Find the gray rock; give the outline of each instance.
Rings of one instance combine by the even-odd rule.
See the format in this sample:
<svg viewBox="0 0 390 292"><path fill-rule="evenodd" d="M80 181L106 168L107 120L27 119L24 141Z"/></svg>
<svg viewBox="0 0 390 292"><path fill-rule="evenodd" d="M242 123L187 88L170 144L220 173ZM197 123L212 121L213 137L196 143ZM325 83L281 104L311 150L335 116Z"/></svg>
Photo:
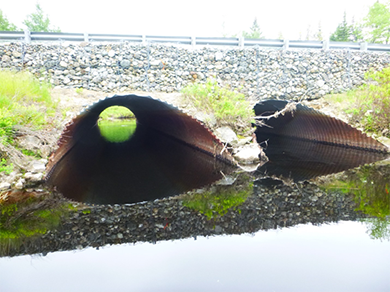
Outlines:
<svg viewBox="0 0 390 292"><path fill-rule="evenodd" d="M37 182L41 180L43 176L43 173L35 173L27 172L24 176L25 180L27 180L33 182Z"/></svg>
<svg viewBox="0 0 390 292"><path fill-rule="evenodd" d="M122 60L120 63L120 65L121 67L126 69L130 67L131 63L130 61L125 59L126 60Z"/></svg>
<svg viewBox="0 0 390 292"><path fill-rule="evenodd" d="M3 55L2 60L1 58L2 62L8 62L12 59L8 56L6 55Z"/></svg>
<svg viewBox="0 0 390 292"><path fill-rule="evenodd" d="M72 81L67 77L66 76L63 80L63 83L66 85L70 83Z"/></svg>
<svg viewBox="0 0 390 292"><path fill-rule="evenodd" d="M110 50L108 53L109 58L110 57L114 57L116 53L114 50Z"/></svg>
<svg viewBox="0 0 390 292"><path fill-rule="evenodd" d="M48 79L54 85L77 88L81 85L79 80L84 80L83 87L112 91L124 88L164 91L178 91L191 82L205 82L206 78L215 77L221 85L227 85L230 89L240 91L253 101L266 98L310 99L319 97L330 92L342 92L348 89L358 87L364 83L364 75L371 67L380 70L388 66L390 62L390 55L385 53L352 51L348 53L340 50L307 50L285 51L262 49L250 47L244 49L238 48L210 48L194 49L170 45L152 44L145 45L132 43L110 44L111 48L107 52L107 47L92 43L68 44L45 44L33 43L23 47L16 43L0 43L2 67L19 71L21 66L20 58L24 55L24 67L34 74L39 74L41 80ZM91 74L95 70L100 74ZM108 85L115 82L116 86ZM101 84L103 78L105 83Z"/></svg>
<svg viewBox="0 0 390 292"><path fill-rule="evenodd" d="M210 126L211 127L213 127L217 124L215 116L213 114L209 114L202 112L197 112L194 117L200 121Z"/></svg>
<svg viewBox="0 0 390 292"><path fill-rule="evenodd" d="M11 185L9 182L0 182L0 190L5 190L10 189Z"/></svg>
<svg viewBox="0 0 390 292"><path fill-rule="evenodd" d="M59 65L62 67L67 68L68 67L68 63L64 61L60 61Z"/></svg>
<svg viewBox="0 0 390 292"><path fill-rule="evenodd" d="M30 163L27 168L28 171L34 173L41 172L45 171L47 161L46 159L43 159L39 160L35 160Z"/></svg>
<svg viewBox="0 0 390 292"><path fill-rule="evenodd" d="M260 161L259 156L261 152L259 145L257 143L253 143L251 144L245 145L239 148L237 152L237 153L234 154L234 158L241 163L248 164L259 163Z"/></svg>
<svg viewBox="0 0 390 292"><path fill-rule="evenodd" d="M23 189L25 181L25 179L21 178L15 183L15 186L14 184L15 189Z"/></svg>
<svg viewBox="0 0 390 292"><path fill-rule="evenodd" d="M221 127L216 129L214 132L217 138L223 142L226 143L233 144L238 142L238 138L235 132L229 127L225 126L226 127Z"/></svg>
<svg viewBox="0 0 390 292"><path fill-rule="evenodd" d="M12 54L15 58L19 58L23 55L21 53L17 51L13 51Z"/></svg>

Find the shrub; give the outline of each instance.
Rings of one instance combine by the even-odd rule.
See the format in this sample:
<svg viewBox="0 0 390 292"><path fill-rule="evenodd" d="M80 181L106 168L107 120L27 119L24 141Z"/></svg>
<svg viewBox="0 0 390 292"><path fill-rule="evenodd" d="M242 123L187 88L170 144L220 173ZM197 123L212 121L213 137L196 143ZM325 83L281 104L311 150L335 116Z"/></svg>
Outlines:
<svg viewBox="0 0 390 292"><path fill-rule="evenodd" d="M386 129L390 129L390 68L386 68L381 71L375 72L370 72L366 74L366 79L371 80L369 84L362 87L358 90L354 91L355 101L353 107L347 110L347 113L351 114L353 121L358 122L361 124L366 132L370 132L379 133ZM390 136L390 132L387 132L387 136Z"/></svg>
<svg viewBox="0 0 390 292"><path fill-rule="evenodd" d="M219 125L228 125L237 130L245 131L250 127L252 116L253 118L253 110L243 94L220 87L215 80L210 79L209 78L205 84L200 83L196 83L189 85L182 89L182 94L198 109L207 113L213 113Z"/></svg>
<svg viewBox="0 0 390 292"><path fill-rule="evenodd" d="M0 138L3 137L3 142L10 142L12 139L13 129L15 125L28 125L37 128L44 126L48 121L48 117L54 113L55 105L51 99L49 88L50 90L50 85L46 83L41 83L37 80L28 72L24 72L0 71Z"/></svg>

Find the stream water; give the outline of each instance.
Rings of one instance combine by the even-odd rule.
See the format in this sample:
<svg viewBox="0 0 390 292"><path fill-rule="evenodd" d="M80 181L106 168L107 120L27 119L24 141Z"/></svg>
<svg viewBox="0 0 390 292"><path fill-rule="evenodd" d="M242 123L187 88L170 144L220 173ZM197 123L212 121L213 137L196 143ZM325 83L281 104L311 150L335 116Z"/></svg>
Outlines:
<svg viewBox="0 0 390 292"><path fill-rule="evenodd" d="M0 259L1 291L84 291L251 291L390 291L390 281L388 274L390 267L390 242L370 239L365 224L348 221L314 226L309 224L269 231L261 231L251 234L192 238L181 240L160 242L156 244L147 243L107 246L98 250L91 248L77 251L55 252L44 257L38 256L24 256Z"/></svg>
<svg viewBox="0 0 390 292"><path fill-rule="evenodd" d="M56 231L52 231L33 243L23 245L13 257L0 257L0 291L69 291L73 290L100 291L114 290L125 291L390 291L390 250L389 197L388 192L390 169L385 163L351 170L337 176L335 180L323 179L315 183L298 183L288 186L278 181L261 178L253 181L253 177L238 175L232 185L216 185L183 196L138 204L90 207L88 212L78 211Z"/></svg>

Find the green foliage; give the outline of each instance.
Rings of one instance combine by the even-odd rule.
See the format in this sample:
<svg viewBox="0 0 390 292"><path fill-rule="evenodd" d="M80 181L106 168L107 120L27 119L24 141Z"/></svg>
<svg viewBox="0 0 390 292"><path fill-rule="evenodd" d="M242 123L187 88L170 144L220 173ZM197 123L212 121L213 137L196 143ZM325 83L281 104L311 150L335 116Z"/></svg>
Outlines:
<svg viewBox="0 0 390 292"><path fill-rule="evenodd" d="M183 205L189 208L199 212L204 215L210 220L224 215L231 209L235 210L239 206L244 203L253 190L253 183L251 179L248 175L243 175L232 185L215 185L200 193L193 193L187 196L183 201ZM237 212L240 212L239 208Z"/></svg>
<svg viewBox="0 0 390 292"><path fill-rule="evenodd" d="M372 71L366 74L366 78L369 82L369 85L365 85L356 90L352 90L346 93L342 94L328 96L327 99L332 103L342 103L346 113L350 114L350 124L361 125L365 132L381 133L384 129L390 129L390 67L376 72Z"/></svg>
<svg viewBox="0 0 390 292"><path fill-rule="evenodd" d="M388 219L384 218L368 218L364 220L368 228L368 232L371 238L374 239L386 240L390 240L390 222Z"/></svg>
<svg viewBox="0 0 390 292"><path fill-rule="evenodd" d="M361 89L357 95L356 107L359 111L352 111L353 117L361 123L367 132L380 132L385 129L389 129L390 127L390 67L376 72L370 72L366 74L366 79L374 81Z"/></svg>
<svg viewBox="0 0 390 292"><path fill-rule="evenodd" d="M136 129L137 123L134 114L128 109L124 107L120 106L112 106L103 111L100 115L98 123L99 129L102 136L109 142L118 143L127 141L134 133Z"/></svg>
<svg viewBox="0 0 390 292"><path fill-rule="evenodd" d="M37 158L41 158L41 155L40 154L35 152L32 150L25 149L21 149L21 151L24 155L29 156L35 157Z"/></svg>
<svg viewBox="0 0 390 292"><path fill-rule="evenodd" d="M38 128L46 125L51 114L54 114L55 104L52 102L50 94L50 85L46 83L39 83L32 75L27 72L21 72L17 73L9 71L0 71L0 138L3 137L3 142L12 142L13 128L17 125L27 125L34 128Z"/></svg>
<svg viewBox="0 0 390 292"><path fill-rule="evenodd" d="M9 22L7 18L3 13L1 9L0 12L0 31L17 31L18 29L15 25Z"/></svg>
<svg viewBox="0 0 390 292"><path fill-rule="evenodd" d="M243 31L242 35L243 35L244 38L256 39L260 39L263 38L261 30L259 24L258 26L257 18L255 18L249 32Z"/></svg>
<svg viewBox="0 0 390 292"><path fill-rule="evenodd" d="M382 4L377 1L371 6L367 15L364 19L363 24L369 31L368 41L374 43L388 43L390 36L390 10L388 4Z"/></svg>
<svg viewBox="0 0 390 292"><path fill-rule="evenodd" d="M250 124L253 115L252 108L243 94L224 88L219 87L216 81L211 79L208 79L205 84L199 83L191 84L181 90L182 94L198 109L205 112L214 114L218 124L225 124L237 129L238 130L247 130Z"/></svg>
<svg viewBox="0 0 390 292"><path fill-rule="evenodd" d="M12 172L14 167L13 164L8 162L5 158L1 158L0 165L0 172L4 172L7 176L8 175Z"/></svg>
<svg viewBox="0 0 390 292"><path fill-rule="evenodd" d="M335 32L330 36L330 40L333 41L347 42L350 41L358 41L363 39L362 33L362 29L360 25L354 24L350 25L347 23L346 16L346 12L344 12L344 15L343 20L337 27Z"/></svg>
<svg viewBox="0 0 390 292"><path fill-rule="evenodd" d="M341 41L345 42L349 41L349 39L351 31L350 27L347 22L346 17L346 12L344 12L344 15L343 22L338 25L335 32L330 36L330 40L333 41Z"/></svg>
<svg viewBox="0 0 390 292"><path fill-rule="evenodd" d="M29 15L27 17L23 22L24 26L25 24L29 30L29 31L38 32L60 32L62 31L58 28L50 28L50 21L47 15L45 16L43 11L39 4L36 4L36 12Z"/></svg>

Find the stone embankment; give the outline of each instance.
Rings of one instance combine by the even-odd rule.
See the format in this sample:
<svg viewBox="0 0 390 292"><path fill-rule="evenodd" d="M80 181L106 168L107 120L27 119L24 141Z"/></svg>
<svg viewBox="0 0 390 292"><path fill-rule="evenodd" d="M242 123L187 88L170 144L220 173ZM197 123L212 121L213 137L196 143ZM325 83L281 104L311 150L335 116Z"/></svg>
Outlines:
<svg viewBox="0 0 390 292"><path fill-rule="evenodd" d="M340 92L364 84L364 74L371 69L379 70L389 65L390 55L386 53L367 52L343 50L267 50L256 48L210 48L206 47L194 50L190 48L170 45L148 44L144 45L124 42L112 44L95 44L91 43L69 44L65 43L47 44L35 44L13 43L0 45L1 69L29 70L40 78L49 80L53 85L69 88L82 88L107 92L137 90L171 92L178 91L189 83L197 81L204 82L210 77L215 77L219 83L246 94L252 100L271 98L294 99L311 99L320 97L331 92Z"/></svg>
<svg viewBox="0 0 390 292"><path fill-rule="evenodd" d="M81 249L91 246L98 247L110 244L145 242L155 242L163 240L173 240L201 236L212 236L226 234L254 233L260 230L274 229L309 223L317 225L344 220L356 220L365 216L355 212L356 205L352 197L344 194L326 193L314 184L300 183L292 188L283 184L270 187L255 183L253 194L242 205L235 209L230 209L225 216L218 216L210 220L205 216L184 206L182 197L176 197L133 205L91 206L84 210L73 212L70 217L65 220L60 228L48 232L38 239L31 241L26 240L20 247L16 248L9 247L1 252L0 256L10 256L39 253L44 254L57 251Z"/></svg>

